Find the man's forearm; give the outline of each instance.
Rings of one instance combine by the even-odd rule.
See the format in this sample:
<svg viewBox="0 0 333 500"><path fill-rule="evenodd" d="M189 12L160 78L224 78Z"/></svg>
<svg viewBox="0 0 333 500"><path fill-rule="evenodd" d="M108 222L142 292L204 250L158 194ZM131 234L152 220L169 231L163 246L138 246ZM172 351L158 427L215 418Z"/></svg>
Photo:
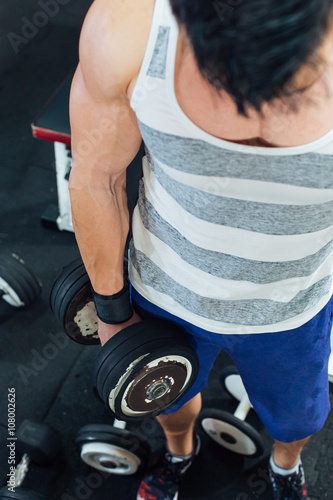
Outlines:
<svg viewBox="0 0 333 500"><path fill-rule="evenodd" d="M124 253L129 227L129 217L126 192L126 172L116 178L109 178L100 183L96 183L82 179L81 172L76 170L74 165L70 178L70 189L73 223L76 239L88 274L95 292L104 295L111 295L120 291L124 287L123 276L123 263Z"/></svg>

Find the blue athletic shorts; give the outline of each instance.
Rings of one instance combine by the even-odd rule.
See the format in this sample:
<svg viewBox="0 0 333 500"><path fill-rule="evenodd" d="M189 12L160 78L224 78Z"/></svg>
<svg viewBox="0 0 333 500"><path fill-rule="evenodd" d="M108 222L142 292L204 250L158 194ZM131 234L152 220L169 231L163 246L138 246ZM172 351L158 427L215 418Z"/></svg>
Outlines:
<svg viewBox="0 0 333 500"><path fill-rule="evenodd" d="M296 329L275 333L236 335L230 335L211 333L174 316L144 299L135 289L131 287L132 304L137 313L144 319L152 317L163 318L182 327L188 337L190 343L197 353L200 361L200 370L196 381L190 390L170 409L165 414L174 413L201 391L208 384L208 377L215 360L221 350L226 351L232 358L240 374L253 407L270 434L275 439L287 443L303 439L319 431L323 426L330 410L328 371L328 365L331 348L330 337L332 325L332 299L311 321Z"/></svg>

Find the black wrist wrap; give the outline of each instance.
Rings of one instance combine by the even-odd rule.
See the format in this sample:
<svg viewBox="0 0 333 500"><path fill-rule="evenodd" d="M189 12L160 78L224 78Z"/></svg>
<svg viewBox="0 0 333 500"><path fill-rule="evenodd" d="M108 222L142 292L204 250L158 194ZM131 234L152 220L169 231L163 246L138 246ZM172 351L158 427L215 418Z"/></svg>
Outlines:
<svg viewBox="0 0 333 500"><path fill-rule="evenodd" d="M120 324L125 322L132 317L134 312L130 302L129 286L127 282L123 289L119 292L113 295L107 296L101 295L92 290L93 292L94 300L98 318L103 322L107 324Z"/></svg>

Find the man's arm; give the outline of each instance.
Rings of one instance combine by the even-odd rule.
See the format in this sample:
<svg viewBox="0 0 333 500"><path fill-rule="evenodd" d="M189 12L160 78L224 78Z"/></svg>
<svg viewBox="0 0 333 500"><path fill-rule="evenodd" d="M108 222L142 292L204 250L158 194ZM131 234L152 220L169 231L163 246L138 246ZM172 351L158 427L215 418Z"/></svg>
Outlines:
<svg viewBox="0 0 333 500"><path fill-rule="evenodd" d="M126 168L137 154L142 140L135 115L129 104L126 92L131 80L139 71L147 39L143 40L137 29L138 18L130 0L96 0L88 14L82 30L80 42L80 61L73 80L70 99L70 110L73 164L69 182L74 230L80 251L94 290L101 295L112 295L123 289L123 257L129 226L129 217L126 192ZM100 336L104 329L103 337L110 336L121 328L110 325L100 325ZM134 38L130 42L128 32Z"/></svg>

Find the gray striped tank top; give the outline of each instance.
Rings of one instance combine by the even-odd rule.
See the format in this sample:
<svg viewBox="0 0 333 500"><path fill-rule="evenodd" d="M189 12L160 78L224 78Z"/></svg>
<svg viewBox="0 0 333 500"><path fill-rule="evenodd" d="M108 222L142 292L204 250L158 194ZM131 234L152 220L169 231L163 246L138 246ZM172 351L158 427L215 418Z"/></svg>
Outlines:
<svg viewBox="0 0 333 500"><path fill-rule="evenodd" d="M130 279L137 291L149 301L203 329L222 334L240 334L282 331L298 327L312 318L328 301L332 294L333 244L333 130L321 139L304 146L285 148L258 148L231 143L212 136L197 127L184 113L178 104L174 89L174 73L178 28L167 0L156 0L152 25L144 59L131 101L131 106L135 111L146 148L138 201L133 218L133 239L130 246Z"/></svg>

